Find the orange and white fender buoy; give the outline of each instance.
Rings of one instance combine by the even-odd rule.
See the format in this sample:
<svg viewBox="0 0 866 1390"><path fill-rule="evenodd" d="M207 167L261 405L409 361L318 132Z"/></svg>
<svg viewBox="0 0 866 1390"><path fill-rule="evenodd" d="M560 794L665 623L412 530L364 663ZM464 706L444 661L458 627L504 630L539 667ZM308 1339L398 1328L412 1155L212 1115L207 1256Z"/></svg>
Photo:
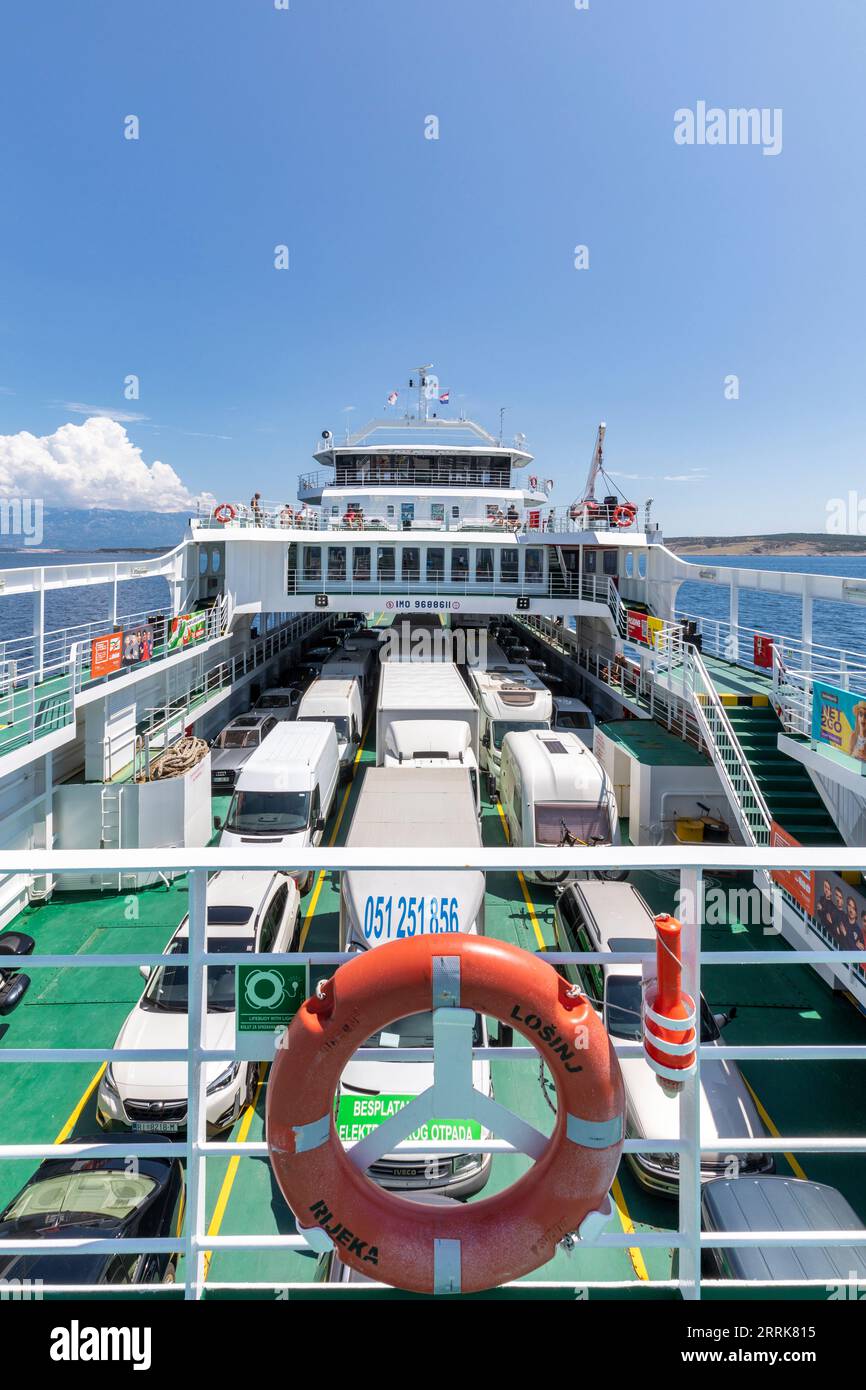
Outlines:
<svg viewBox="0 0 866 1390"><path fill-rule="evenodd" d="M330 1239L343 1262L372 1278L403 1289L426 1293L480 1291L521 1277L552 1259L557 1243L574 1232L590 1239L612 1212L608 1196L621 1155L624 1133L624 1092L619 1063L602 1024L589 1002L547 963L521 949L493 939L450 933L393 941L348 960L303 1004L277 1049L268 1084L266 1134L272 1170L302 1232L317 1227ZM557 1097L556 1122L549 1138L534 1130L536 1164L512 1186L484 1200L452 1207L411 1203L374 1183L354 1162L336 1134L333 1099L342 1073L355 1051L388 1022L433 1008L436 1017L453 1009L474 1011L504 1020L536 1046L554 1080ZM497 1103L476 1093L489 1128L494 1127Z"/></svg>
<svg viewBox="0 0 866 1390"><path fill-rule="evenodd" d="M681 939L682 926L677 919L667 914L659 914L655 919L657 937L656 954L656 980L645 989L643 1008L645 1058L665 1091L674 1094L682 1089L683 1078L695 1069L697 1048L696 1020L697 1016L695 1001L682 990Z"/></svg>

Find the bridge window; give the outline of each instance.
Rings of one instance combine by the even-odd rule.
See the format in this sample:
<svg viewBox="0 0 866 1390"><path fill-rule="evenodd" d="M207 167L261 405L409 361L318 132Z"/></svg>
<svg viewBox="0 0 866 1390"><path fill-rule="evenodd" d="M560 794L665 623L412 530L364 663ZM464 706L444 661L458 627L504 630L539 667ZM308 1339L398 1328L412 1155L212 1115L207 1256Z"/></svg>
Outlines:
<svg viewBox="0 0 866 1390"><path fill-rule="evenodd" d="M451 552L451 581L468 579L469 574L469 553L467 548L463 547L454 547Z"/></svg>
<svg viewBox="0 0 866 1390"><path fill-rule="evenodd" d="M603 571L605 575L614 576L618 574L618 555L616 550L605 550L603 553Z"/></svg>
<svg viewBox="0 0 866 1390"><path fill-rule="evenodd" d="M445 550L441 547L428 547L426 554L426 575L428 580L440 580L444 578L445 570Z"/></svg>
<svg viewBox="0 0 866 1390"><path fill-rule="evenodd" d="M420 576L420 547L404 547L402 548L401 563L401 572L403 580L418 580Z"/></svg>
<svg viewBox="0 0 866 1390"><path fill-rule="evenodd" d="M303 574L304 580L317 580L321 578L322 568L322 560L321 547L317 546L304 546Z"/></svg>
<svg viewBox="0 0 866 1390"><path fill-rule="evenodd" d="M477 581L492 581L494 573L493 552L492 548L486 547L478 547L475 552L475 576Z"/></svg>
<svg viewBox="0 0 866 1390"><path fill-rule="evenodd" d="M527 547L525 551L525 582L529 584L541 583L543 579L544 568L543 551L542 547Z"/></svg>
<svg viewBox="0 0 866 1390"><path fill-rule="evenodd" d="M518 548L508 547L500 550L500 577L503 582L514 582L518 581L519 555Z"/></svg>
<svg viewBox="0 0 866 1390"><path fill-rule="evenodd" d="M377 548L377 576L379 580L393 580L395 576L395 550L393 546L382 546Z"/></svg>
<svg viewBox="0 0 866 1390"><path fill-rule="evenodd" d="M343 580L346 576L346 546L328 546L328 580Z"/></svg>
<svg viewBox="0 0 866 1390"><path fill-rule="evenodd" d="M352 558L354 579L360 581L369 581L371 576L371 552L369 546L353 547Z"/></svg>
<svg viewBox="0 0 866 1390"><path fill-rule="evenodd" d="M584 570L586 574L596 574L597 570L597 558L598 552L594 549L587 549L584 553Z"/></svg>

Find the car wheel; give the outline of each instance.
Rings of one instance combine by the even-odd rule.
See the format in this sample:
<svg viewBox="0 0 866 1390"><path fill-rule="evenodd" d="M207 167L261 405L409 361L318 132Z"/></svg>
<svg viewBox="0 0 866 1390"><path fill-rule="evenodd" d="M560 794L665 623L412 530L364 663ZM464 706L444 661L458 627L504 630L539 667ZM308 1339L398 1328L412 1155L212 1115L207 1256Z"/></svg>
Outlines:
<svg viewBox="0 0 866 1390"><path fill-rule="evenodd" d="M251 1063L248 1070L246 1089L243 1110L254 1104L258 1087L259 1073L259 1063Z"/></svg>

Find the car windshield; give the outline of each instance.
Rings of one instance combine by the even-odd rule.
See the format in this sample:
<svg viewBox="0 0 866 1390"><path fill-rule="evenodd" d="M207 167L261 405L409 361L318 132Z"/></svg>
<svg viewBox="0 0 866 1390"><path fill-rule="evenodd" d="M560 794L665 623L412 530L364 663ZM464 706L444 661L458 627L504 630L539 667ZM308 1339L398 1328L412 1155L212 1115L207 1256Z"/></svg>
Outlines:
<svg viewBox="0 0 866 1390"><path fill-rule="evenodd" d="M591 728L591 722L589 714L585 712L573 711L563 711L558 713L557 718L557 727L564 729L581 729L585 730Z"/></svg>
<svg viewBox="0 0 866 1390"><path fill-rule="evenodd" d="M560 846L569 845L572 841L577 844L611 843L612 835L610 817L607 807L593 803L542 803L535 806L535 836L537 845Z"/></svg>
<svg viewBox="0 0 866 1390"><path fill-rule="evenodd" d="M302 716L299 722L329 722L334 726L338 740L348 740L349 724L348 716L336 716L324 714L312 714L307 716Z"/></svg>
<svg viewBox="0 0 866 1390"><path fill-rule="evenodd" d="M429 1011L424 1011L393 1022L368 1039L365 1046L386 1048L433 1047L433 1014ZM483 1046L481 1019L476 1013L473 1030L473 1046Z"/></svg>
<svg viewBox="0 0 866 1390"><path fill-rule="evenodd" d="M234 794L230 805L225 828L230 832L246 835L287 834L300 832L307 828L309 822L310 792L280 792L240 791Z"/></svg>
<svg viewBox="0 0 866 1390"><path fill-rule="evenodd" d="M286 692L267 695L263 695L257 702L257 708L264 710L291 708L296 701L296 697L294 692Z"/></svg>
<svg viewBox="0 0 866 1390"><path fill-rule="evenodd" d="M216 741L216 747L228 749L248 748L257 746L259 742L259 732L257 728L249 729L231 728L223 731Z"/></svg>
<svg viewBox="0 0 866 1390"><path fill-rule="evenodd" d="M140 1005L143 1010L155 1012L187 1013L187 969L167 964L156 969L151 976ZM235 1008L235 967L227 965L206 968L207 1009L209 1013L233 1012ZM244 953L252 951L254 943L251 936L208 938L207 949L209 953ZM169 955L187 955L187 937L182 937L171 943Z"/></svg>
<svg viewBox="0 0 866 1390"><path fill-rule="evenodd" d="M30 1183L12 1203L4 1214L4 1222L73 1214L83 1217L109 1218L114 1222L120 1222L147 1199L156 1187L155 1180L143 1174L115 1168L88 1167L99 1160L83 1160L81 1171L58 1173Z"/></svg>
<svg viewBox="0 0 866 1390"><path fill-rule="evenodd" d="M492 723L493 744L497 749L501 749L503 741L507 733L535 730L549 730L549 723L545 721L517 721L499 720Z"/></svg>
<svg viewBox="0 0 866 1390"><path fill-rule="evenodd" d="M605 1005L606 1012L605 1023L608 1032L614 1037L625 1040L640 1041L642 1037L641 1012L641 998L642 984L641 977L633 975L623 976L609 975L606 982ZM718 1041L720 1033L706 999L701 997L701 1042L706 1044Z"/></svg>

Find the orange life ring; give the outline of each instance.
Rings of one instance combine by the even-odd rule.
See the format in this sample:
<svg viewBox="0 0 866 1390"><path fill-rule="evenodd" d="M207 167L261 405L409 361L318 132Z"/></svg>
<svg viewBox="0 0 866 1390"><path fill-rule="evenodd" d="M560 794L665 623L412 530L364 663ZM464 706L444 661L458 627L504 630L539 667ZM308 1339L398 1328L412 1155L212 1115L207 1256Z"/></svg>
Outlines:
<svg viewBox="0 0 866 1390"><path fill-rule="evenodd" d="M237 513L236 507L230 503L222 503L215 508L213 514L216 521L221 524L225 524L236 519Z"/></svg>
<svg viewBox="0 0 866 1390"><path fill-rule="evenodd" d="M637 509L633 504L627 503L616 505L612 515L612 522L614 526L621 528L630 526L634 521L637 514Z"/></svg>
<svg viewBox="0 0 866 1390"><path fill-rule="evenodd" d="M268 1085L266 1134L272 1170L301 1230L321 1227L347 1265L395 1287L426 1293L444 1291L436 1250L456 1252L447 1291L476 1292L519 1278L549 1261L563 1236L578 1231L589 1237L612 1209L608 1200L624 1142L624 1092L619 1063L602 1024L589 1002L543 961L517 947L489 938L452 933L387 942L348 961L303 1004L277 1050ZM459 982L448 1003L504 1020L538 1047L557 1087L557 1115L549 1140L539 1135L535 1166L510 1187L481 1202L453 1207L413 1204L379 1186L355 1166L335 1131L334 1098L341 1074L357 1048L391 1021L435 1007L437 982L444 978ZM459 1243L437 1248L438 1240Z"/></svg>

